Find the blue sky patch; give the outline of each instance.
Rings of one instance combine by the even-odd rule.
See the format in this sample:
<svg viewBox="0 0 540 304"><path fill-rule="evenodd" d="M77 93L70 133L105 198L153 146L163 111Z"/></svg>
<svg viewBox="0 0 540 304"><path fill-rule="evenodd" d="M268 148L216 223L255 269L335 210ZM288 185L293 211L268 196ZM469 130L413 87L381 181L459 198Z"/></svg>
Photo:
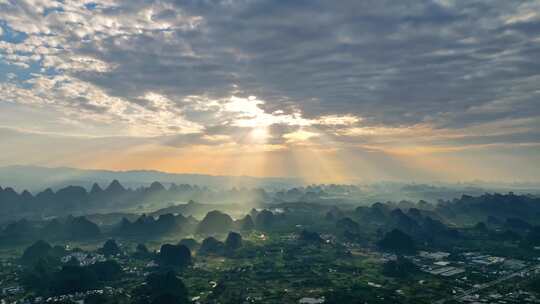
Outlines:
<svg viewBox="0 0 540 304"><path fill-rule="evenodd" d="M12 43L21 43L28 37L25 33L17 31L11 28L5 21L1 20L0 21L0 26L3 30L3 34L0 36L0 40L6 41Z"/></svg>

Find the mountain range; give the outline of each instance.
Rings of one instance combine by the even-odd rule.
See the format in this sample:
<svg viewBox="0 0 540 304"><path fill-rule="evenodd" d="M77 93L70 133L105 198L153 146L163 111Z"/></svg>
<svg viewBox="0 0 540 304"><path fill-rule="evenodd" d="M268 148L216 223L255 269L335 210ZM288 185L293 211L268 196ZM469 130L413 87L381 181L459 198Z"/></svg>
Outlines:
<svg viewBox="0 0 540 304"><path fill-rule="evenodd" d="M11 187L18 191L27 190L31 192L37 192L49 188L56 190L69 185L80 186L90 189L95 182L103 186L109 185L114 180L120 180L125 187L136 188L150 185L153 181L158 181L165 185L176 184L187 184L220 188L244 187L249 188L259 187L264 188L287 188L302 184L300 180L295 178L232 176L220 176L197 174L181 174L147 170L122 171L92 170L63 167L17 166L0 167L0 185Z"/></svg>

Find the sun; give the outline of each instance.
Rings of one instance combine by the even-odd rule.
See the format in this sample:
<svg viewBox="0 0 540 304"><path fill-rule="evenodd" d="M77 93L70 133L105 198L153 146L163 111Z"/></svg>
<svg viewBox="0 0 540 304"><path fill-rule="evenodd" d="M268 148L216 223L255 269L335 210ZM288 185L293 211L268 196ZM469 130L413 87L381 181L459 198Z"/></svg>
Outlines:
<svg viewBox="0 0 540 304"><path fill-rule="evenodd" d="M253 143L263 144L267 141L269 134L268 127L264 125L259 125L261 126L255 126L251 131L249 134L250 140Z"/></svg>

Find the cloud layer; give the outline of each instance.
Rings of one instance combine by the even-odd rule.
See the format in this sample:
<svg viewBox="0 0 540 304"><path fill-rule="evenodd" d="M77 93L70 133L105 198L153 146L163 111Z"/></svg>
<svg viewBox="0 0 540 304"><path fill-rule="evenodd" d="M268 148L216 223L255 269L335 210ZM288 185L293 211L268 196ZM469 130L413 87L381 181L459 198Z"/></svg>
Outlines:
<svg viewBox="0 0 540 304"><path fill-rule="evenodd" d="M422 157L435 154L462 153L461 159L482 149L485 153L499 153L525 161L531 160L540 147L540 62L540 1L473 0L469 1L438 0L428 1L345 0L336 2L331 1L129 0L62 1L48 0L0 0L0 121L2 126L20 132L88 138L130 138L166 149L214 149L268 152L301 150L316 153L346 153L355 157L367 151L402 157ZM16 158L4 162L27 162Z"/></svg>

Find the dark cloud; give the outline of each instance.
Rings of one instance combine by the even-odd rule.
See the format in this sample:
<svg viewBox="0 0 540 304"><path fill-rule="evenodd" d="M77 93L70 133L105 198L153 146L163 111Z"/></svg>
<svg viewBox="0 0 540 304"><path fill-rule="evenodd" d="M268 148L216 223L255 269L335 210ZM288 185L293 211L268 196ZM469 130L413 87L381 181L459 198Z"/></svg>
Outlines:
<svg viewBox="0 0 540 304"><path fill-rule="evenodd" d="M203 125L205 135L229 135L240 140L245 137L249 129L232 126L218 107L195 106L187 97L195 95L226 101L231 95L244 96L255 95L266 102L259 106L268 113L279 111L286 114L301 112L304 118L316 119L322 115L351 114L364 118L363 125L405 126L428 122L435 127L453 129L507 119L516 119L539 116L540 64L537 59L540 50L539 15L529 15L540 7L537 1L476 0L466 1L392 1L388 0L298 1L268 1L185 0L167 1L120 1L112 5L101 3L83 9L88 14L123 21L121 28L99 28L80 38L75 24L67 26L59 19L48 27L69 37L60 48L69 49L73 56L84 55L107 63L111 68L105 71L78 69L61 71L66 74L97 86L112 96L121 97L130 102L153 111L159 106L143 98L144 94L151 91L168 97L186 119ZM278 125L270 127L270 142L280 143L284 134L298 130L298 126ZM91 104L88 99L80 98L71 102L87 112L105 113L105 106ZM200 140L183 135L169 142L174 145ZM6 6L14 14L32 10L25 4L17 8ZM59 9L49 17L69 11ZM337 127L315 126L325 131ZM140 16L149 14L147 20Z"/></svg>
<svg viewBox="0 0 540 304"><path fill-rule="evenodd" d="M202 18L200 25L191 29L177 28L166 31L147 31L127 36L111 36L81 44L77 51L116 65L115 69L106 73L77 73L77 77L105 88L109 94L127 97L139 96L146 91L156 91L178 99L188 95L227 97L237 90L257 96L267 101L265 108L272 109L294 105L310 117L336 113L352 113L365 117L365 123L412 124L440 116L448 119L432 122L447 126L480 122L507 117L521 117L540 114L533 103L537 98L539 66L536 58L539 48L538 20L527 20L510 24L504 23L510 16L522 13L516 3L507 1L448 1L448 5L431 1L377 1L234 1L172 1L173 6L156 12L152 18L155 22L176 20L178 16ZM491 113L466 115L468 109L508 98L517 105L495 115ZM114 14L137 11L152 3L146 0L120 6L105 13Z"/></svg>
<svg viewBox="0 0 540 304"><path fill-rule="evenodd" d="M497 144L521 144L528 145L535 144L536 146L540 146L540 133L536 132L523 132L519 133L496 135L488 135L480 136L482 135L469 136L445 142L445 144L460 145L474 145Z"/></svg>

